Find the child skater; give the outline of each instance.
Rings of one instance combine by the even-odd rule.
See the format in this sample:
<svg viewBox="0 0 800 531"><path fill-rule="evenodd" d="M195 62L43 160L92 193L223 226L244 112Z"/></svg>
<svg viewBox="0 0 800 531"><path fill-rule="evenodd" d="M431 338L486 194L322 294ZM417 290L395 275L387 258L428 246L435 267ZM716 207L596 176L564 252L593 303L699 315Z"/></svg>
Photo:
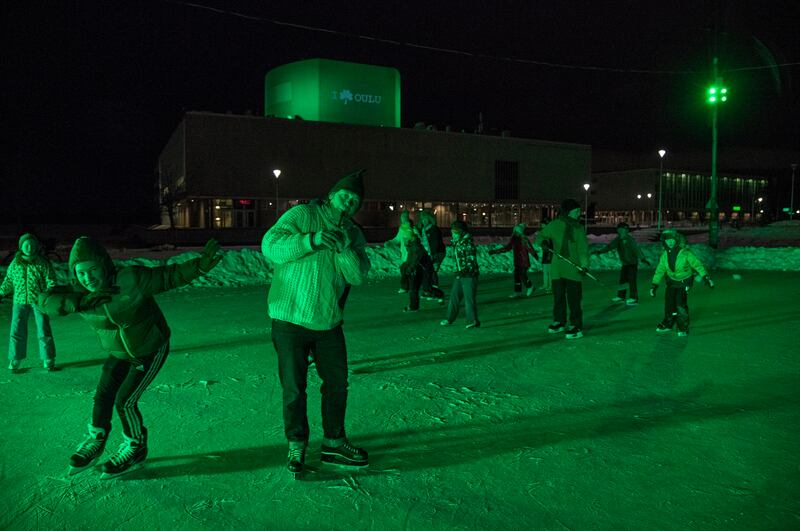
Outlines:
<svg viewBox="0 0 800 531"><path fill-rule="evenodd" d="M69 271L74 280L72 286L58 287L40 296L40 304L47 313L62 315L78 312L96 332L103 348L109 355L103 367L95 395L91 422L88 426L88 435L70 458L71 475L92 466L104 450L111 427L112 408L116 408L122 427L124 441L103 465L104 477L112 477L141 466L147 455L147 433L138 404L139 398L163 366L169 351L170 329L153 295L186 285L215 267L221 259L218 243L213 239L207 243L199 258L169 265L154 267L127 266L117 270L105 248L87 236L76 239L69 256Z"/></svg>
<svg viewBox="0 0 800 531"><path fill-rule="evenodd" d="M695 270L705 284L712 288L714 284L703 265L695 255L687 248L684 236L673 229L667 229L662 233L661 238L665 249L661 256L652 280L650 292L651 297L655 297L657 289L662 278L666 275L665 306L665 315L663 321L657 325L656 332L668 332L676 323L678 328L678 336L685 337L689 333L688 292L693 284Z"/></svg>
<svg viewBox="0 0 800 531"><path fill-rule="evenodd" d="M409 232L405 237L405 244L407 252L406 260L401 266L401 272L406 278L405 284L408 286L409 300L409 305L404 308L403 312L415 312L419 310L420 300L420 288L422 284L425 273L422 266L423 258L427 257L430 263L430 258L425 250L419 237L414 231L409 230Z"/></svg>
<svg viewBox="0 0 800 531"><path fill-rule="evenodd" d="M617 236L601 249L592 251L591 255L598 255L606 253L612 250L616 250L620 260L621 266L617 296L612 298L612 302L621 302L625 301L627 305L638 305L638 291L637 280L639 260L649 266L650 262L645 257L635 240L630 235L630 229L628 223L620 222L617 226ZM626 301L626 290L629 296Z"/></svg>
<svg viewBox="0 0 800 531"><path fill-rule="evenodd" d="M406 262L408 253L406 244L408 236L413 232L414 226L411 220L409 211L406 210L400 213L400 222L397 233L395 237L385 242L384 246L397 244L400 251L401 267L400 276L401 280L399 289L396 292L400 294L408 292L409 288L408 283L408 277L402 273L402 265Z"/></svg>
<svg viewBox="0 0 800 531"><path fill-rule="evenodd" d="M552 293L552 280L551 271L553 254L552 253L552 240L548 238L542 240L540 244L542 252L541 255L542 277L542 291L545 293ZM541 225L540 230L544 229L550 222L549 217L544 217L541 221Z"/></svg>
<svg viewBox="0 0 800 531"><path fill-rule="evenodd" d="M480 327L477 312L476 297L479 271L476 248L464 222L457 220L451 224L451 241L456 269L456 275L453 282L452 292L447 310L447 318L441 321L441 325L446 326L452 324L457 317L462 298L464 299L467 322L465 328L469 329Z"/></svg>
<svg viewBox="0 0 800 531"><path fill-rule="evenodd" d="M50 371L56 370L55 361L56 351L49 318L38 306L38 296L56 285L56 275L52 264L41 251L41 245L34 235L27 233L21 236L18 243L19 249L15 255L0 286L0 299L13 292L13 299L9 346L9 369L14 373L18 372L22 361L27 355L28 318L33 313L37 329L40 358L44 368Z"/></svg>
<svg viewBox="0 0 800 531"><path fill-rule="evenodd" d="M532 282L527 278L527 272L530 267L530 263L529 254L538 260L539 256L533 248L530 241L524 234L525 227L525 223L519 223L513 229L511 238L507 244L500 248L489 251L489 254L498 254L513 250L514 276L514 293L509 296L509 298L516 298L522 296L522 286L526 286L526 296L531 296L535 289Z"/></svg>

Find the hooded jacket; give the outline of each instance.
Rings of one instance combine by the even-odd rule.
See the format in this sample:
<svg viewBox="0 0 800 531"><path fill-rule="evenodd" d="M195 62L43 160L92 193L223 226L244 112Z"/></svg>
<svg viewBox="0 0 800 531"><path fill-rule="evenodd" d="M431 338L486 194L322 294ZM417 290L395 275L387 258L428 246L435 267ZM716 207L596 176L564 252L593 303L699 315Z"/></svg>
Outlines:
<svg viewBox="0 0 800 531"><path fill-rule="evenodd" d="M131 266L122 268L117 271L106 250L90 238L82 237L76 241L70 254L69 271L73 281L72 286L62 286L42 295L39 299L40 305L46 313L62 315L79 312L81 316L97 334L104 349L119 359L138 359L152 356L170 338L170 331L165 318L154 298L156 294L189 284L201 275L199 268L199 258L188 260L182 263L156 267ZM79 311L80 299L89 292L79 284L75 276L75 264L85 261L95 261L101 263L108 281L107 286L114 286L120 290L108 303L87 311Z"/></svg>
<svg viewBox="0 0 800 531"><path fill-rule="evenodd" d="M603 254L615 249L619 256L620 262L624 265L637 265L640 259L644 259L644 255L634 238L629 233L623 237L618 235L602 248L595 252L598 254Z"/></svg>
<svg viewBox="0 0 800 531"><path fill-rule="evenodd" d="M15 255L6 272L6 276L0 285L0 297L4 297L13 292L13 303L18 304L34 305L38 303L38 297L42 293L56 285L56 275L52 263L40 252L27 258L20 249ZM32 235L27 234L20 238L20 244L27 239L35 239Z"/></svg>
<svg viewBox="0 0 800 531"><path fill-rule="evenodd" d="M540 246L546 238L552 241L552 249L584 268L588 267L589 261L588 241L584 230L579 221L567 216L559 216L544 227L536 234L535 243ZM573 265L553 254L551 269L551 278L555 280L562 278L575 281L582 281L582 277L578 271Z"/></svg>
<svg viewBox="0 0 800 531"><path fill-rule="evenodd" d="M537 256L531 245L530 240L523 234L513 233L508 243L501 248L495 251L494 254L502 253L511 250L513 253L513 263L515 268L527 270L530 266L530 260L529 255Z"/></svg>
<svg viewBox="0 0 800 531"><path fill-rule="evenodd" d="M660 258L652 280L652 284L659 284L663 277L666 275L668 279L674 282L682 282L692 277L694 269L701 277L707 276L707 272L700 260L688 249L685 237L681 234L673 231L671 234L676 240L675 248L671 250L664 244L665 249ZM674 267L670 262L670 253L673 253Z"/></svg>
<svg viewBox="0 0 800 531"><path fill-rule="evenodd" d="M348 285L360 285L366 278L371 265L365 251L366 241L359 227L349 219L341 220L327 201L317 201L312 203L298 205L287 210L267 232L262 239L262 254L275 265L268 297L268 313L271 318L281 320L313 330L330 330L338 326L343 321L343 309ZM340 230L345 234L347 242L341 250L327 249L315 250L312 246L312 239L315 233L323 230Z"/></svg>

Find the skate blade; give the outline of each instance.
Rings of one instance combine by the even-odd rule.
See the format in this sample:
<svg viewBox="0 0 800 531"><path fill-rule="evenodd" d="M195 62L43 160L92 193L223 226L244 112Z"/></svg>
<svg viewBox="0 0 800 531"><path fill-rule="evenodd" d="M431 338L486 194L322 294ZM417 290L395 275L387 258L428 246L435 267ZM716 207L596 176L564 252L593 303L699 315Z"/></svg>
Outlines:
<svg viewBox="0 0 800 531"><path fill-rule="evenodd" d="M91 464L84 467L74 467L70 466L66 476L70 477L75 476L84 472L87 470L94 468L95 464L96 463L91 463Z"/></svg>
<svg viewBox="0 0 800 531"><path fill-rule="evenodd" d="M135 464L123 471L117 473L113 473L103 472L100 477L101 480L107 480L116 478L130 473L140 469L144 466L144 461L139 463Z"/></svg>
<svg viewBox="0 0 800 531"><path fill-rule="evenodd" d="M321 460L321 464L341 469L348 470L358 470L365 469L369 467L369 463L365 463L361 464L357 463L345 462L334 460Z"/></svg>

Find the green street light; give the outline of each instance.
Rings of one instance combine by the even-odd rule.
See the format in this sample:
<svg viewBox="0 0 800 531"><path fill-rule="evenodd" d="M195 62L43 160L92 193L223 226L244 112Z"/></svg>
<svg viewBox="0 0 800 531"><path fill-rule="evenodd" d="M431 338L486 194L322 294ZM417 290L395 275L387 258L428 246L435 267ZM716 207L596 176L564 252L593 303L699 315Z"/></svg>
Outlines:
<svg viewBox="0 0 800 531"><path fill-rule="evenodd" d="M717 85L713 85L707 89L707 102L711 104L723 103L727 101L728 89Z"/></svg>

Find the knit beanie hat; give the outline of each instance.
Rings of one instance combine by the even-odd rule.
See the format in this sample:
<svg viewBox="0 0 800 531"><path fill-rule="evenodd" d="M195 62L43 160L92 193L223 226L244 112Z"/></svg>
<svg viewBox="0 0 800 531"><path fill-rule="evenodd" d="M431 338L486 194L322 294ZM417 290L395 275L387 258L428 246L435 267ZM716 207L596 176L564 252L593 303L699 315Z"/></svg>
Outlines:
<svg viewBox="0 0 800 531"><path fill-rule="evenodd" d="M363 199L364 193L363 173L367 170L363 169L359 169L343 177L331 188L330 193L333 194L342 189L355 193L358 197Z"/></svg>
<svg viewBox="0 0 800 531"><path fill-rule="evenodd" d="M452 222L450 227L452 232L453 230L463 232L461 233L467 232L467 224L460 220L456 220Z"/></svg>
<svg viewBox="0 0 800 531"><path fill-rule="evenodd" d="M560 214L564 216L568 215L572 210L581 208L581 205L575 200L571 198L566 198L561 203L560 210Z"/></svg>
<svg viewBox="0 0 800 531"><path fill-rule="evenodd" d="M75 276L75 267L79 262L95 261L101 263L107 276L113 275L115 271L113 263L106 249L96 241L87 236L82 236L76 240L71 250L69 258L69 270L71 275Z"/></svg>
<svg viewBox="0 0 800 531"><path fill-rule="evenodd" d="M40 243L38 239L33 234L29 233L26 233L21 236L20 237L18 243L18 248L21 249L23 244L28 240L32 240L38 244L39 243Z"/></svg>
<svg viewBox="0 0 800 531"><path fill-rule="evenodd" d="M630 227L626 222L619 222L616 227L618 229L622 228L627 229L631 228Z"/></svg>

